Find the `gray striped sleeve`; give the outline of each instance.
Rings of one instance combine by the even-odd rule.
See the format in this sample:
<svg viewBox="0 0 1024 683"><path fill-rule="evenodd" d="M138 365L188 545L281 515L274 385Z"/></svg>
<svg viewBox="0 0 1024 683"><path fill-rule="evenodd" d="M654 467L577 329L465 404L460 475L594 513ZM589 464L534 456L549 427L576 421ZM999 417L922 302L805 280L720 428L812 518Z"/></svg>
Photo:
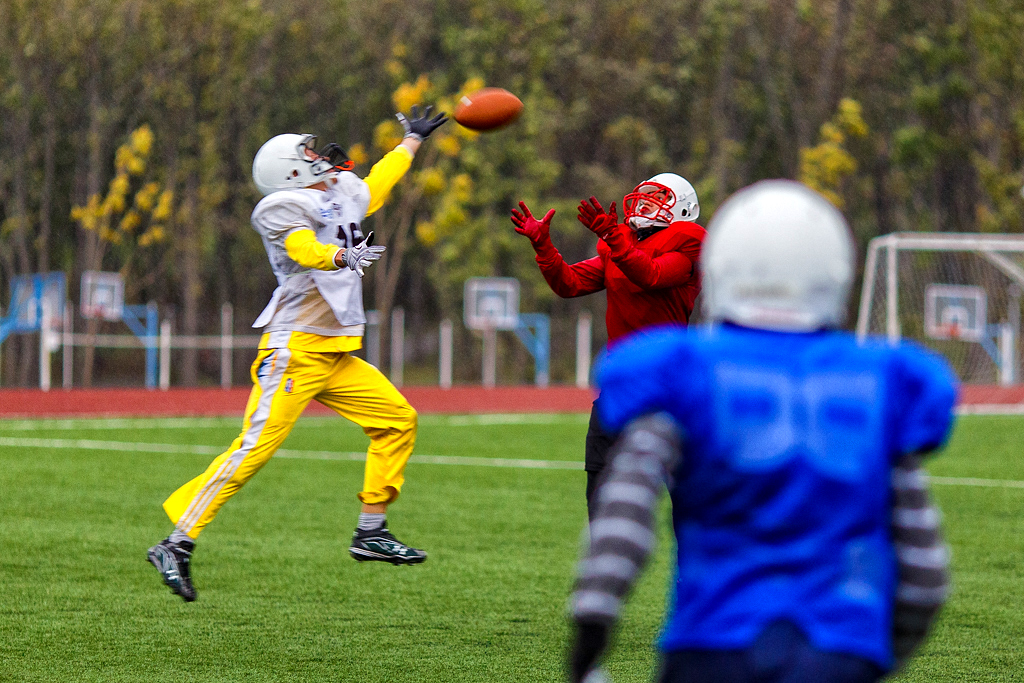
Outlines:
<svg viewBox="0 0 1024 683"><path fill-rule="evenodd" d="M577 582L570 605L573 618L581 622L612 623L617 619L622 603L655 544L654 511L662 486L667 482L679 455L679 436L674 422L668 414L660 413L635 420L629 424L617 444L608 473L596 492L598 509L590 527L590 544L588 553L581 563Z"/></svg>
<svg viewBox="0 0 1024 683"><path fill-rule="evenodd" d="M928 496L927 479L918 455L907 455L898 462L892 473L892 517L891 530L898 566L898 580L893 621L893 643L897 666L901 666L924 641L949 593L949 553L941 535L941 515Z"/></svg>

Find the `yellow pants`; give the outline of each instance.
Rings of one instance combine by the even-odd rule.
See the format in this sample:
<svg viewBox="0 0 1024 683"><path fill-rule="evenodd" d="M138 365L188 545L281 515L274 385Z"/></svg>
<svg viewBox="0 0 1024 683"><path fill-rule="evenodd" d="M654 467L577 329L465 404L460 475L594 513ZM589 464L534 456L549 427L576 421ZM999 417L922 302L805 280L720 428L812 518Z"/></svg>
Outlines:
<svg viewBox="0 0 1024 683"><path fill-rule="evenodd" d="M364 504L388 503L398 496L404 481L403 471L412 451L416 435L417 415L406 399L375 367L347 353L318 353L283 348L260 350L252 368L253 388L246 407L242 431L228 450L216 458L203 473L174 492L162 505L176 528L194 539L215 516L223 504L243 486L272 456L281 445L310 400L318 401L360 426L371 439L365 468L363 489L357 496Z"/></svg>

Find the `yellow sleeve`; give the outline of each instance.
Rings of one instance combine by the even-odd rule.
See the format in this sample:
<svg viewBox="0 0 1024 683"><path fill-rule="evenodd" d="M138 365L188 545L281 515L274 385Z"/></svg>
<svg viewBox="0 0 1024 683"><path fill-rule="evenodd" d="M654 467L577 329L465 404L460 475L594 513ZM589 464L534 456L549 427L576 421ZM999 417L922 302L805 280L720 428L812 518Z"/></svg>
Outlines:
<svg viewBox="0 0 1024 683"><path fill-rule="evenodd" d="M412 152L403 145L399 145L373 166L369 174L364 180L370 188L370 202L366 215L370 215L377 211L383 205L395 184L403 177L410 167L414 156Z"/></svg>
<svg viewBox="0 0 1024 683"><path fill-rule="evenodd" d="M314 231L307 229L300 229L292 232L285 238L284 243L288 256L294 261L303 267L321 270L339 270L334 260L337 253L342 250L338 246L321 243L317 240Z"/></svg>

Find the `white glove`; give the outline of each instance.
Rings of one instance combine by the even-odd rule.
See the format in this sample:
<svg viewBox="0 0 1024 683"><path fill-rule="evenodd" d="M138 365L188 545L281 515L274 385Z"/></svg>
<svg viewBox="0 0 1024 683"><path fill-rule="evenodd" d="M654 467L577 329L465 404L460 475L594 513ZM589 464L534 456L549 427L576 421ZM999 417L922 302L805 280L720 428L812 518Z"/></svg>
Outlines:
<svg viewBox="0 0 1024 683"><path fill-rule="evenodd" d="M349 268L357 273L361 277L365 276L363 269L369 267L374 261L378 260L386 249L386 246L372 246L375 233L371 231L366 237L364 241L357 245L345 249L343 256L345 263Z"/></svg>

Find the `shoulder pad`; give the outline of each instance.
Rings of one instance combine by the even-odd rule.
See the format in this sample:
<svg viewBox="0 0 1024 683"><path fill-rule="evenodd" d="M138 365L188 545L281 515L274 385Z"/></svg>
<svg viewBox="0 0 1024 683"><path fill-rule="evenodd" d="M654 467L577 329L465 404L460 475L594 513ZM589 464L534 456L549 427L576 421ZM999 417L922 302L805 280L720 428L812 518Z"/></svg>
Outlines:
<svg viewBox="0 0 1024 683"><path fill-rule="evenodd" d="M339 192L345 195L354 196L369 195L369 187L366 182L355 174L349 171L345 171L337 174L337 182L334 186L335 191Z"/></svg>
<svg viewBox="0 0 1024 683"><path fill-rule="evenodd" d="M676 233L695 240L699 242L703 242L707 234L705 229L696 223L684 221L679 221L671 224L670 226Z"/></svg>
<svg viewBox="0 0 1024 683"><path fill-rule="evenodd" d="M253 212L253 216L273 210L300 211L316 216L318 209L318 195L322 193L317 190L301 189L297 190L286 190L278 191L264 197L256 206Z"/></svg>

